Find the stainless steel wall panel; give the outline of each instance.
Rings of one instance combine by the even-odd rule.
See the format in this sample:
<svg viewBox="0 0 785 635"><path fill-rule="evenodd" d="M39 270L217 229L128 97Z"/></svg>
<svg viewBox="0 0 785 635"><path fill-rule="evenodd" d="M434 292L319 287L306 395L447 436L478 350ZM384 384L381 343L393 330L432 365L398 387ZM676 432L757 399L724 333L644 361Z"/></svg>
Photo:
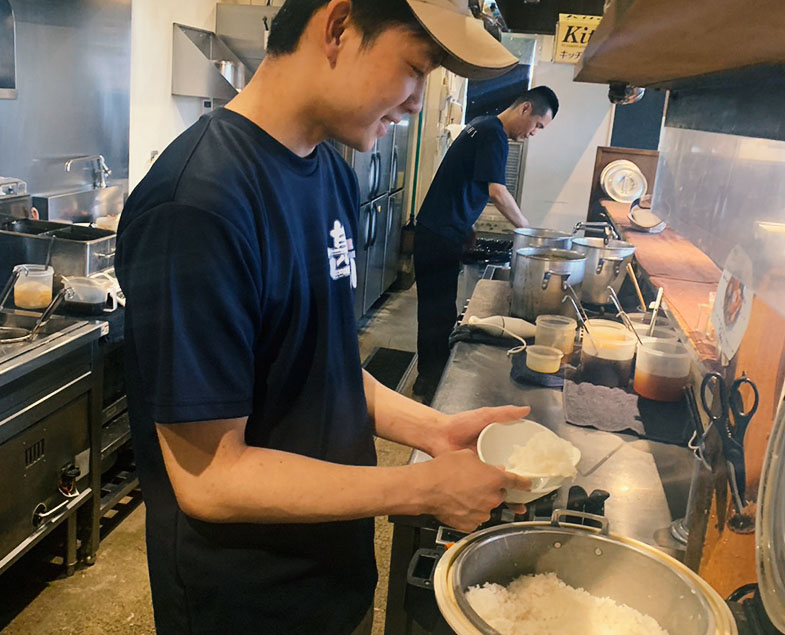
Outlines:
<svg viewBox="0 0 785 635"><path fill-rule="evenodd" d="M28 182L30 192L76 189L92 185L92 170L88 164L80 165L67 174L64 169L64 160L77 155L103 154L113 172L112 183L127 180L129 152L131 0L14 0L13 5L16 14L17 100L0 100L0 174L18 177Z"/></svg>
<svg viewBox="0 0 785 635"><path fill-rule="evenodd" d="M0 99L15 99L17 95L16 86L16 36L14 12L9 0L0 0Z"/></svg>

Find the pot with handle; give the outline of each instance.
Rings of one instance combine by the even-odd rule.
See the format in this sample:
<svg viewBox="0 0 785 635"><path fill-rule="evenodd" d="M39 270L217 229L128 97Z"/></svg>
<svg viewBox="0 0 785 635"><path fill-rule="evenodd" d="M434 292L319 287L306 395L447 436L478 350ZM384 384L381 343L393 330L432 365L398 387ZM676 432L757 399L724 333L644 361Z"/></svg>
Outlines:
<svg viewBox="0 0 785 635"><path fill-rule="evenodd" d="M513 273L514 279L512 292L511 315L533 322L540 314L569 314L572 310L570 306L562 303L563 297L569 293L569 284L576 293L580 293L586 262L586 255L573 250L542 248L522 248L517 251L517 259Z"/></svg>
<svg viewBox="0 0 785 635"><path fill-rule="evenodd" d="M440 611L457 635L499 635L472 607L465 596L468 588L489 582L505 585L522 575L554 573L568 585L628 606L652 618L669 633L683 635L736 635L738 631L729 608L718 594L695 573L673 558L650 546L635 540L610 533L607 519L582 512L555 510L551 521L511 523L472 533L443 554L433 574L433 586ZM587 518L601 525L599 529L564 522L565 517Z"/></svg>
<svg viewBox="0 0 785 635"><path fill-rule="evenodd" d="M583 302L598 305L610 304L610 297L609 286L618 293L627 274L627 264L631 263L635 250L635 245L619 240L611 240L605 241L600 238L591 238L586 237L573 239L573 249L586 255L586 268L584 282L582 287L581 298Z"/></svg>
<svg viewBox="0 0 785 635"><path fill-rule="evenodd" d="M517 258L517 250L525 248L544 247L558 249L571 249L572 239L572 235L568 233L546 228L535 228L527 227L525 228L515 228L513 238L513 249L512 253L510 282L511 286L513 285Z"/></svg>

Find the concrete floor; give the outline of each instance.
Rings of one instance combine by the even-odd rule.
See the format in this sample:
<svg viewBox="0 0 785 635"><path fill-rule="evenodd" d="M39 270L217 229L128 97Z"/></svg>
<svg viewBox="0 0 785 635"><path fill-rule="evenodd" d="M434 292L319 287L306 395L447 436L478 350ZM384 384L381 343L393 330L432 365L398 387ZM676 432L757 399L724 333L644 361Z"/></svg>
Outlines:
<svg viewBox="0 0 785 635"><path fill-rule="evenodd" d="M96 563L93 567L80 566L73 577L65 578L50 554L58 553L57 533L30 552L0 578L0 631L9 635L93 635L115 633L145 635L155 633L146 563L144 533L144 506L139 492L134 492L103 523L101 544ZM361 326L359 338L361 357L364 361L377 346L415 352L416 348L416 295L413 287L409 291L390 293ZM375 600L373 635L383 634L392 525L385 518L376 518L376 549L379 577ZM410 451L407 447L377 439L378 464L386 466L406 464ZM409 397L416 372L411 372L404 380L400 390Z"/></svg>

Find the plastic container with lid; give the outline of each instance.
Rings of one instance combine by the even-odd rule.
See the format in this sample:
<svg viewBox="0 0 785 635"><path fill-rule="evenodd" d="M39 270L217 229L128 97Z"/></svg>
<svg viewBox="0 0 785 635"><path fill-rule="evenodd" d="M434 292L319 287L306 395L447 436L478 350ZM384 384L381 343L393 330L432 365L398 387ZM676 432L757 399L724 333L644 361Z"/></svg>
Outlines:
<svg viewBox="0 0 785 635"><path fill-rule="evenodd" d="M615 321L601 318L591 318L586 321L590 330L597 327L601 328L605 328L626 331L626 327L620 322Z"/></svg>
<svg viewBox="0 0 785 635"><path fill-rule="evenodd" d="M633 323L633 327L643 343L658 341L678 342L679 338L678 334L673 328L662 326L655 326L652 336L648 335L649 330L649 326L641 323Z"/></svg>
<svg viewBox="0 0 785 635"><path fill-rule="evenodd" d="M626 387L632 374L632 367L638 342L636 337L620 324L621 328L594 325L590 325L590 334L584 336L581 352L581 375L583 380L592 383L612 387Z"/></svg>
<svg viewBox="0 0 785 635"><path fill-rule="evenodd" d="M563 352L557 348L539 345L534 345L526 347L526 365L531 371L547 374L557 373L560 369Z"/></svg>
<svg viewBox="0 0 785 635"><path fill-rule="evenodd" d="M20 274L14 285L14 303L18 308L27 309L45 309L52 301L52 292L54 271L51 266L24 264L14 268Z"/></svg>
<svg viewBox="0 0 785 635"><path fill-rule="evenodd" d="M689 351L685 346L677 342L661 340L657 340L643 343L638 349L633 386L634 391L643 397L657 401L670 402L679 401L683 395L683 388L689 384L691 361Z"/></svg>
<svg viewBox="0 0 785 635"><path fill-rule="evenodd" d="M576 320L565 316L557 315L541 315L536 318L536 324L535 345L558 348L567 356L571 355L574 349L574 343L576 335L577 325Z"/></svg>

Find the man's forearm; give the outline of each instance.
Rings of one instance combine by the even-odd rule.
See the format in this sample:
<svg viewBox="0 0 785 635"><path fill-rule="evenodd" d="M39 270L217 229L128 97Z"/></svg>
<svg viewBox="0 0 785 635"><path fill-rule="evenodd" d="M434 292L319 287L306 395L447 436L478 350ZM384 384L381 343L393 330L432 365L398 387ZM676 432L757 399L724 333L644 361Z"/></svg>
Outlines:
<svg viewBox="0 0 785 635"><path fill-rule="evenodd" d="M514 199L507 189L507 188L499 184L490 184L489 188L491 200L504 217L512 223L516 227L529 227L529 220L524 216Z"/></svg>
<svg viewBox="0 0 785 635"><path fill-rule="evenodd" d="M368 373L363 370L365 393L368 404L369 415L374 423L375 431L378 436L422 450L433 456L437 451L435 445L439 440L438 432L445 422L445 415L429 407L407 398L381 384Z"/></svg>
<svg viewBox="0 0 785 635"><path fill-rule="evenodd" d="M362 467L334 464L291 453L245 445L244 439L245 421L231 421L157 426L165 463L181 509L190 516L209 522L303 523L336 521L387 514L428 514L430 493L418 471L405 468Z"/></svg>

